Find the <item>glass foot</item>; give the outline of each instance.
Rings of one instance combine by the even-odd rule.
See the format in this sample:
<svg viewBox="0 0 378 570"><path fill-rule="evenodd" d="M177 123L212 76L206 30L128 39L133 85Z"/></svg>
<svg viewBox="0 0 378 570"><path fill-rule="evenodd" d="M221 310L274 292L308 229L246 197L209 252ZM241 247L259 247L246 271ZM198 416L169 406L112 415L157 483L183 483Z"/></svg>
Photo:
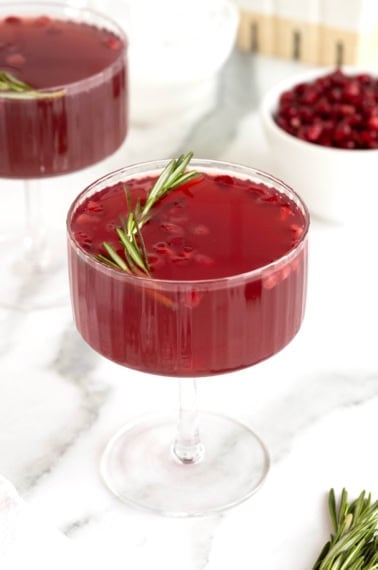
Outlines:
<svg viewBox="0 0 378 570"><path fill-rule="evenodd" d="M172 444L175 434L177 419L174 415L148 418L127 425L113 436L106 448L101 461L101 474L105 483L115 496L124 502L140 508L164 515L182 517L210 515L229 509L248 499L261 485L268 472L270 463L268 451L262 441L247 425L222 415L208 412L199 412L199 422L201 437L205 450L202 460L194 464L182 464L172 452Z"/></svg>
<svg viewBox="0 0 378 570"><path fill-rule="evenodd" d="M65 238L63 234L49 237L49 249L41 251L28 251L27 247L23 248L23 243L19 244L19 236L9 236L1 242L1 254L2 276L0 283L0 306L4 308L22 310L44 309L68 305L69 299L69 294Z"/></svg>

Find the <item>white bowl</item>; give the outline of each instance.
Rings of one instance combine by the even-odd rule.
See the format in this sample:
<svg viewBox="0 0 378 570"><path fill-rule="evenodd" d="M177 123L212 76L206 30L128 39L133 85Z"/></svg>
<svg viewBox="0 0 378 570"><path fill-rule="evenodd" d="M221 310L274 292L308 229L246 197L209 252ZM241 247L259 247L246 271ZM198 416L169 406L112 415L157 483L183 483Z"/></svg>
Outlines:
<svg viewBox="0 0 378 570"><path fill-rule="evenodd" d="M302 197L311 213L329 221L345 223L352 221L360 224L370 220L376 220L378 209L378 186L377 182L378 162L378 150L342 149L322 146L299 139L287 133L277 125L273 117L278 105L280 95L299 83L306 82L327 74L330 70L327 68L317 69L294 75L274 85L266 94L259 109L263 128L269 144L274 165L274 174L280 177ZM343 72L355 74L362 71L349 68Z"/></svg>
<svg viewBox="0 0 378 570"><path fill-rule="evenodd" d="M132 122L141 124L169 119L203 104L206 108L214 102L217 74L229 56L236 40L239 17L238 9L232 0L192 0L186 3L175 0L160 0L156 3L149 0L124 0L118 3L118 20L126 29L129 40L130 113Z"/></svg>

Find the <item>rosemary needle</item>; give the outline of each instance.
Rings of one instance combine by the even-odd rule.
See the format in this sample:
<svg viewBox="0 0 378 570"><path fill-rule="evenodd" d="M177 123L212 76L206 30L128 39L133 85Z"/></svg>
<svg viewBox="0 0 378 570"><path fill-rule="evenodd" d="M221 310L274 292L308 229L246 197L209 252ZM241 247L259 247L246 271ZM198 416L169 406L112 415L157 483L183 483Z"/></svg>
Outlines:
<svg viewBox="0 0 378 570"><path fill-rule="evenodd" d="M378 570L378 501L372 502L371 495L363 491L355 501L349 503L347 491L343 488L338 507L336 500L335 493L332 488L329 493L328 504L333 530L330 539L323 548L312 570Z"/></svg>
<svg viewBox="0 0 378 570"><path fill-rule="evenodd" d="M7 98L52 98L64 95L64 91L63 89L55 91L40 91L33 88L29 85L18 79L10 73L5 71L0 71L0 97Z"/></svg>
<svg viewBox="0 0 378 570"><path fill-rule="evenodd" d="M163 170L149 192L143 207L139 200L133 209L131 203L131 196L125 185L125 194L128 211L128 215L120 227L116 228L116 232L119 240L123 247L124 255L123 259L107 241L102 243L107 255L97 255L98 260L114 268L120 269L127 272L142 275L150 275L150 270L146 250L141 230L143 226L150 218L152 214L151 211L157 202L175 188L197 176L197 171L185 171L194 153L190 152L185 155L181 155L178 159L172 159Z"/></svg>

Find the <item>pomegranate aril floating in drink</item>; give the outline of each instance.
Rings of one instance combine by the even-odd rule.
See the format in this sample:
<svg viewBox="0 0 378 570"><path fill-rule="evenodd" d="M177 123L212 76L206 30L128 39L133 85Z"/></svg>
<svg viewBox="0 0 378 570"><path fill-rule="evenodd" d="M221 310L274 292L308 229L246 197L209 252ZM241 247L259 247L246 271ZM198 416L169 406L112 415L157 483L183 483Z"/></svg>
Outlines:
<svg viewBox="0 0 378 570"><path fill-rule="evenodd" d="M291 248L303 233L303 218L296 206L287 196L266 185L244 181L225 174L220 185L218 176L204 174L191 191L191 196L187 196L187 185L183 184L160 200L155 213L151 212L151 218L143 227L143 236L147 253L166 259L164 266L159 263L159 272L152 267L153 277L167 279L208 279L248 271L269 262ZM119 228L128 213L123 184L116 184L91 197L78 207L72 225L74 231L80 230L92 236L94 243L108 242L116 237L117 218ZM142 179L127 180L127 186L131 196L138 194L138 198L144 200L153 183L150 177L145 177L143 188ZM181 210L188 220L180 226L169 222L171 208L185 196ZM250 228L247 235L243 236L241 244L238 236L237 219ZM258 247L254 242L255 233L259 236Z"/></svg>
<svg viewBox="0 0 378 570"><path fill-rule="evenodd" d="M11 14L0 21L0 70L7 71L36 91L57 90L62 95L53 97L0 98L2 113L0 135L0 177L21 178L34 178L57 175L74 171L98 162L115 151L125 138L127 127L127 78L124 40L112 31L85 22L47 17L42 15L19 17Z"/></svg>
<svg viewBox="0 0 378 570"><path fill-rule="evenodd" d="M116 252L122 257L122 246L116 244L116 231L109 225L118 219L120 227L127 214L123 185L119 183L103 186L78 205L70 217L69 224L72 237L69 250L73 299L76 322L83 337L95 350L113 361L148 372L182 376L210 375L247 366L270 356L285 346L297 332L303 316L306 264L306 241L301 242L307 225L305 213L296 200L272 186L234 175L205 172L195 183L182 184L160 199L142 230L151 275L142 277L104 266L96 256L103 253L103 242L110 243ZM132 201L146 198L156 178L146 177L125 179ZM177 206L177 201L183 205L181 209L188 220L179 225L180 235L171 232L170 211ZM82 215L93 219L96 213L87 214L88 204L93 202L103 206L98 223L93 224ZM85 248L91 239L93 243L89 251Z"/></svg>
<svg viewBox="0 0 378 570"><path fill-rule="evenodd" d="M88 234L79 230L75 231L74 235L79 244L83 249L88 250L92 245L92 240L88 235Z"/></svg>
<svg viewBox="0 0 378 570"><path fill-rule="evenodd" d="M87 204L87 209L89 212L93 212L98 213L102 212L103 210L104 209L102 204L92 200L89 200Z"/></svg>

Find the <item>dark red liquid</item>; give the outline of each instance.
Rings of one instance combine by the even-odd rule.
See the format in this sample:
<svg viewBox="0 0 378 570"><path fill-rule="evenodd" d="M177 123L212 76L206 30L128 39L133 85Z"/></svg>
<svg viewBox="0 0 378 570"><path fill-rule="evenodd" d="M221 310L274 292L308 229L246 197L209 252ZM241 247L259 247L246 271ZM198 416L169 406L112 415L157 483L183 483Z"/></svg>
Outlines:
<svg viewBox="0 0 378 570"><path fill-rule="evenodd" d="M0 177L27 178L56 175L77 170L97 162L114 152L124 140L127 129L127 77L124 41L111 32L86 23L51 19L46 16L21 18L13 15L0 20L0 70L8 72L35 89L45 90L51 88L64 89L64 95L52 98L26 99L9 99L0 95Z"/></svg>
<svg viewBox="0 0 378 570"><path fill-rule="evenodd" d="M180 376L209 375L247 366L266 358L284 347L298 331L303 317L306 283L307 250L304 235L307 229L307 219L300 207L283 193L262 184L231 177L202 174L200 178L173 191L155 206L152 218L142 229L153 275L147 278L129 277L94 260L95 254L104 253L102 242L108 241L122 254L114 229L120 222L120 217L127 212L123 186L119 184L105 189L84 200L73 213L69 225L74 239L69 248L72 299L77 327L84 338L94 349L115 362L149 372ZM126 181L133 199L145 197L153 182L150 177ZM263 267L267 269L250 274L251 270Z"/></svg>

